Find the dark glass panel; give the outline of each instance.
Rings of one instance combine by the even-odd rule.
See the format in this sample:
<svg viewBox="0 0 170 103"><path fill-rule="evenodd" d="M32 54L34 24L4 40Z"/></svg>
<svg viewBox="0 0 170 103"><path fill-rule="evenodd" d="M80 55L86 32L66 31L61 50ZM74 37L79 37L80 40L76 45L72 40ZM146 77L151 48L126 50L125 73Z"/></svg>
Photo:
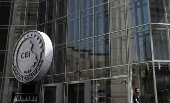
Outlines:
<svg viewBox="0 0 170 103"><path fill-rule="evenodd" d="M38 24L45 23L45 19L46 11L46 2L44 1L42 2L40 2L39 5L38 20Z"/></svg>
<svg viewBox="0 0 170 103"><path fill-rule="evenodd" d="M93 50L94 52L93 47L93 39L89 39L81 41L80 46L80 70L84 70L93 69L93 52L94 54Z"/></svg>
<svg viewBox="0 0 170 103"><path fill-rule="evenodd" d="M92 9L85 11L81 12L81 39L88 38L88 37L92 37L93 35L93 9Z"/></svg>
<svg viewBox="0 0 170 103"><path fill-rule="evenodd" d="M55 33L55 22L51 22L47 24L46 27L46 33L50 39L54 47L54 41L55 37L54 39Z"/></svg>
<svg viewBox="0 0 170 103"><path fill-rule="evenodd" d="M53 83L60 83L65 82L65 74L61 74L57 75L53 75Z"/></svg>
<svg viewBox="0 0 170 103"><path fill-rule="evenodd" d="M55 49L55 53L54 58L55 56L54 60L55 62L54 63L55 67L54 72L55 74L64 73L65 73L65 67L66 53L66 49L65 45L61 45L63 46L56 46Z"/></svg>
<svg viewBox="0 0 170 103"><path fill-rule="evenodd" d="M11 8L11 2L0 2L0 25L9 25L10 16Z"/></svg>
<svg viewBox="0 0 170 103"><path fill-rule="evenodd" d="M58 9L57 10L57 18L59 18L67 15L67 0L58 0L57 5Z"/></svg>
<svg viewBox="0 0 170 103"><path fill-rule="evenodd" d="M56 29L57 31L55 39L56 45L64 43L66 43L66 37L67 27L67 23L66 18L61 19L57 20L56 25Z"/></svg>
<svg viewBox="0 0 170 103"><path fill-rule="evenodd" d="M110 66L109 59L109 35L105 35L107 36L103 36L97 37L95 39L95 53L94 51L95 55L94 53L95 59L95 68L99 68L106 67Z"/></svg>
<svg viewBox="0 0 170 103"><path fill-rule="evenodd" d="M45 76L42 80L43 80L43 84L52 84L52 77L53 79L52 75L47 75L49 76Z"/></svg>
<svg viewBox="0 0 170 103"><path fill-rule="evenodd" d="M5 50L6 48L7 43L6 45L7 42L8 32L8 29L0 29L0 50Z"/></svg>
<svg viewBox="0 0 170 103"><path fill-rule="evenodd" d="M50 21L55 19L56 11L55 12L56 8L56 1L54 0L47 0L47 21Z"/></svg>
<svg viewBox="0 0 170 103"><path fill-rule="evenodd" d="M95 35L97 35L104 34L109 32L109 20L108 15L109 17L108 12L108 5L101 5L103 6L96 7L95 10Z"/></svg>
<svg viewBox="0 0 170 103"><path fill-rule="evenodd" d="M44 103L56 103L56 86L48 86L50 87L45 87L44 90Z"/></svg>
<svg viewBox="0 0 170 103"><path fill-rule="evenodd" d="M5 62L5 52L0 52L0 77L2 77L4 72L4 68L5 64L4 66Z"/></svg>

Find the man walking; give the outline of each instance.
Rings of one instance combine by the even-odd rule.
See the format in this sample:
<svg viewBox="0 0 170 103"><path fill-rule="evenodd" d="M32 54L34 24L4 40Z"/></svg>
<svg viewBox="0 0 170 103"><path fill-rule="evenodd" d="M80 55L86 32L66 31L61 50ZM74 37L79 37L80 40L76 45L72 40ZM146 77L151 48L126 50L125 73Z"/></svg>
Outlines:
<svg viewBox="0 0 170 103"><path fill-rule="evenodd" d="M135 88L135 94L133 95L133 99L134 103L141 103L139 95L139 89L137 88Z"/></svg>

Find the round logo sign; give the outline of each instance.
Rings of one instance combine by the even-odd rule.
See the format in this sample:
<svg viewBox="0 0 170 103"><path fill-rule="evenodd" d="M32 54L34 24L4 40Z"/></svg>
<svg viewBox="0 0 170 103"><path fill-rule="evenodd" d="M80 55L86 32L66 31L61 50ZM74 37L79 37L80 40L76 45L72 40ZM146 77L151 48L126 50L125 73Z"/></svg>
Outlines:
<svg viewBox="0 0 170 103"><path fill-rule="evenodd" d="M16 45L15 46L13 53L13 63L12 61L13 68L13 72L15 76L20 82L24 82L37 81L41 79L48 71L49 67L50 67L53 55L53 49L51 41L49 37L44 33L39 31L33 30L32 30L23 34L19 39Z"/></svg>

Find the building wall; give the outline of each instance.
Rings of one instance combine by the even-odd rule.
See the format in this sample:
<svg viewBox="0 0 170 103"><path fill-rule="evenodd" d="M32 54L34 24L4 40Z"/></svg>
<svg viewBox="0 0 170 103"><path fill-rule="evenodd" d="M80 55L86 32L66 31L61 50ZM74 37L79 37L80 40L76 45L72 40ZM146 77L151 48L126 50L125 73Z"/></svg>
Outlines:
<svg viewBox="0 0 170 103"><path fill-rule="evenodd" d="M0 103L12 103L13 101L14 93L19 92L22 84L17 81L12 72L12 55L15 44L19 37L27 30L38 30L46 33L52 40L54 52L53 61L47 75L38 83L42 85L58 83L69 83L75 81L91 81L91 102L105 103L109 101L112 103L127 103L132 102L132 96L136 87L140 89L140 95L143 102L152 103L163 103L168 101L165 97L169 92L169 69L170 67L169 62L170 58L169 51L170 46L169 45L169 8L170 0L7 0L0 0L0 78ZM68 102L67 98L68 94L66 93L64 102ZM41 85L38 91L42 92Z"/></svg>

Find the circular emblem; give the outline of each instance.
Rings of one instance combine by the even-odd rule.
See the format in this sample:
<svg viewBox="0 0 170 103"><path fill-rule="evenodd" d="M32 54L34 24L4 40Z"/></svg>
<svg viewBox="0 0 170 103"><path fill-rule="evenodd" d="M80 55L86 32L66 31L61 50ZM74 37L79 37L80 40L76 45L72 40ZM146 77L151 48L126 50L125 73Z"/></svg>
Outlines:
<svg viewBox="0 0 170 103"><path fill-rule="evenodd" d="M44 33L39 31L33 30L32 30L23 34L19 39L15 46L13 53L13 61L12 63L13 67L13 71L14 75L20 82L24 82L37 81L41 79L48 71L49 68L51 64L53 53L53 49L51 41L49 37Z"/></svg>

